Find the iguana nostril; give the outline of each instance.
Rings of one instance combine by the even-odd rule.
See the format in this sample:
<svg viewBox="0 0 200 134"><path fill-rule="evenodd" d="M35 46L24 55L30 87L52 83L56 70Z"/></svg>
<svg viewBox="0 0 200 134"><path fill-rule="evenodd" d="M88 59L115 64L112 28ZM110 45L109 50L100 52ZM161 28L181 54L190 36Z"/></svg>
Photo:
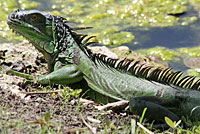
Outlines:
<svg viewBox="0 0 200 134"><path fill-rule="evenodd" d="M22 20L23 18L23 16L16 13L15 15L15 19Z"/></svg>
<svg viewBox="0 0 200 134"><path fill-rule="evenodd" d="M11 14L10 18L11 16L11 19L15 19L15 14Z"/></svg>

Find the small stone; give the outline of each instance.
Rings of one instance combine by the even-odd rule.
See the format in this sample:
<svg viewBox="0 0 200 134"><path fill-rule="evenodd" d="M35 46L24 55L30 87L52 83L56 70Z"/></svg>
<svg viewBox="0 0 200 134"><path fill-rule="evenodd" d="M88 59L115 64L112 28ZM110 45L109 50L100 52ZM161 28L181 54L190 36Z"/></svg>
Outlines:
<svg viewBox="0 0 200 134"><path fill-rule="evenodd" d="M131 51L130 48L129 48L126 46L120 46L116 48L120 51L126 51L130 52Z"/></svg>
<svg viewBox="0 0 200 134"><path fill-rule="evenodd" d="M91 117L87 117L87 119L91 122L100 124L102 122L99 120L95 119Z"/></svg>
<svg viewBox="0 0 200 134"><path fill-rule="evenodd" d="M108 56L112 58L117 58L119 57L108 48L105 46L95 46L93 47L88 47L93 51L91 52L103 54Z"/></svg>
<svg viewBox="0 0 200 134"><path fill-rule="evenodd" d="M163 61L162 58L158 57L160 56L153 55L149 55L148 58L152 61L156 63L158 63L164 65L165 67L169 67L168 66L167 62Z"/></svg>
<svg viewBox="0 0 200 134"><path fill-rule="evenodd" d="M76 102L76 100L72 100L71 99L70 104L74 105Z"/></svg>
<svg viewBox="0 0 200 134"><path fill-rule="evenodd" d="M130 55L131 54L131 50L126 46L118 46L120 47L113 48L112 51L118 55L120 57L126 57Z"/></svg>
<svg viewBox="0 0 200 134"><path fill-rule="evenodd" d="M190 68L200 68L200 57L187 57L189 58L185 58L183 61L185 65L186 66Z"/></svg>
<svg viewBox="0 0 200 134"><path fill-rule="evenodd" d="M36 109L36 113L40 113L40 109Z"/></svg>

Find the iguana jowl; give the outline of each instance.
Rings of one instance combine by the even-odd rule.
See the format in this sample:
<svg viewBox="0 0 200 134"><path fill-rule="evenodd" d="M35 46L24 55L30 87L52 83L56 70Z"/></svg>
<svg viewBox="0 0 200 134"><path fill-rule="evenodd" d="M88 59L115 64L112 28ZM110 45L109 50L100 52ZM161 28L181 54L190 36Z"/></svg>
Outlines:
<svg viewBox="0 0 200 134"><path fill-rule="evenodd" d="M200 79L189 76L183 76L182 72L174 72L168 68L166 69L158 67L150 66L147 64L141 64L137 61L129 59L113 59L101 54L92 53L86 46L93 43L88 43L89 38L84 35L77 34L75 31L83 28L73 28L68 25L68 21L61 17L52 15L35 10L25 11L21 11L17 10L9 15L7 22L11 29L12 29L26 38L43 54L48 64L49 74L44 76L36 76L37 82L43 84L47 84L51 83L58 84L65 84L65 85L77 82L84 78L92 89L106 96L119 100L130 100L130 108L133 113L141 114L144 108L147 107L147 111L146 116L151 119L159 120L163 120L164 116L168 116L173 120L179 120L175 113L181 112L181 115L186 115L195 120L200 120L200 109L195 107L200 105ZM10 71L14 74L22 76L27 78L32 79L30 75L18 73Z"/></svg>

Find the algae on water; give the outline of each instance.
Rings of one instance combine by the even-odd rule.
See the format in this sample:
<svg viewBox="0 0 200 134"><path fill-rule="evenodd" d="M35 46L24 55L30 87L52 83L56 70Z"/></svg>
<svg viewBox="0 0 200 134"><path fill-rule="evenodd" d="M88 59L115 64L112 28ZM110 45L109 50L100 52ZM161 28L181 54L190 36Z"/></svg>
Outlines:
<svg viewBox="0 0 200 134"><path fill-rule="evenodd" d="M57 1L51 1L52 5L50 11L45 11L56 15L60 15L66 18L70 21L77 22L81 26L92 26L94 29L84 31L91 35L95 35L97 36L96 40L101 44L112 46L117 46L123 44L131 43L135 38L134 34L127 29L131 27L146 26L157 26L161 27L170 26L177 24L183 25L187 25L197 20L197 16L182 17L182 18L174 16L173 14L180 14L188 11L187 6L190 2L194 7L200 6L200 2L196 2L193 0L188 1L186 0L125 0L121 1L117 0L101 0L95 1L81 0L61 0ZM15 10L19 7L24 10L31 9L37 9L39 3L34 1L26 0L18 0L18 4L16 0L6 1L8 0L0 0L0 8L4 10L0 10L1 15L0 18L0 38L9 41L18 40L22 40L22 38L11 33L6 23L6 19L9 13Z"/></svg>

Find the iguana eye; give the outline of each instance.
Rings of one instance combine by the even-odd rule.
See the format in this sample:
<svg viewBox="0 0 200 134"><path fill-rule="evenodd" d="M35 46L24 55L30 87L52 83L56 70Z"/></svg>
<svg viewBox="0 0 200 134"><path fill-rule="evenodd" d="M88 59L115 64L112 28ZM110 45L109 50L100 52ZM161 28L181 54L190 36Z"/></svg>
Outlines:
<svg viewBox="0 0 200 134"><path fill-rule="evenodd" d="M38 16L36 15L32 15L31 17L32 21L36 21L38 18Z"/></svg>

